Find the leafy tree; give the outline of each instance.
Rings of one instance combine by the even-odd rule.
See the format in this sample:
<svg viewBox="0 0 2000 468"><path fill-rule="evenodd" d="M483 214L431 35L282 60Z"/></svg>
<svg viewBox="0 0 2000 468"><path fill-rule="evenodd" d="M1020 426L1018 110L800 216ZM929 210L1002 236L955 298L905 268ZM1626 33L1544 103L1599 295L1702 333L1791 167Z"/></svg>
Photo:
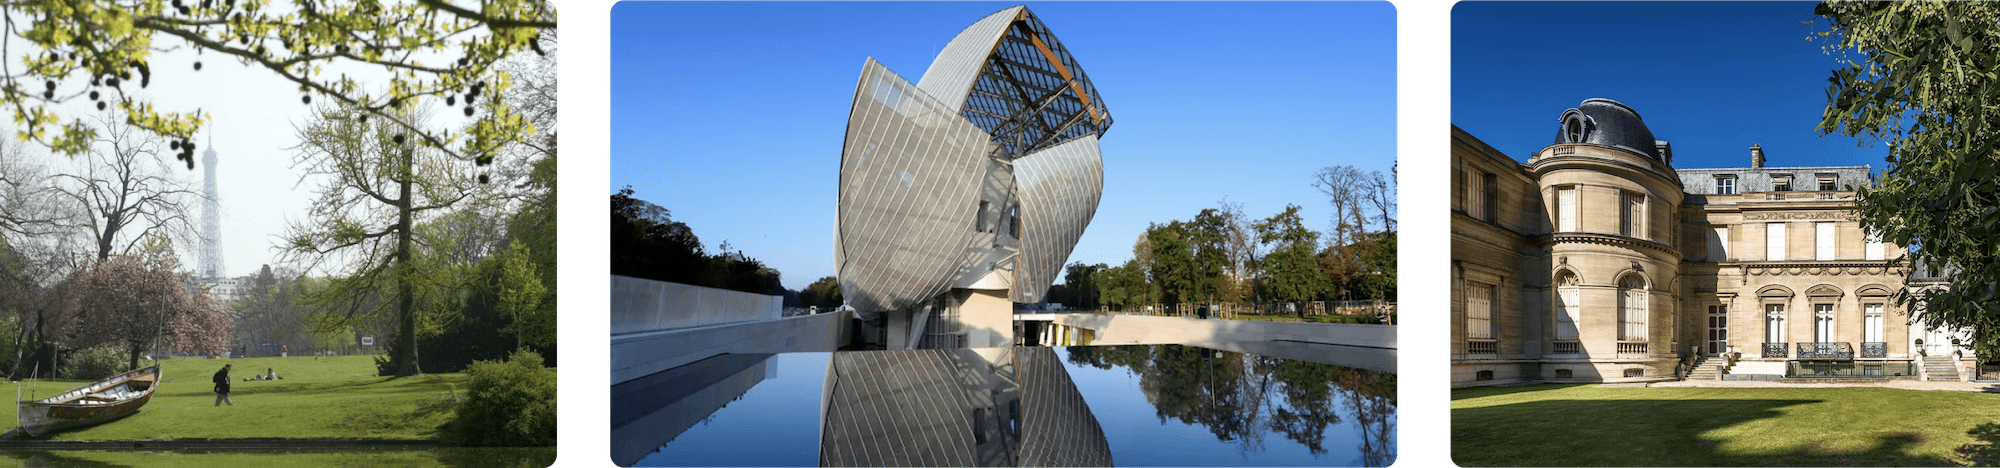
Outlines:
<svg viewBox="0 0 2000 468"><path fill-rule="evenodd" d="M1197 291L1195 259L1187 238L1190 236L1185 222L1173 221L1167 224L1152 224L1145 233L1145 243L1150 259L1146 272L1160 291L1159 299L1170 307L1190 298Z"/></svg>
<svg viewBox="0 0 2000 468"><path fill-rule="evenodd" d="M1304 227L1298 206L1289 204L1284 211L1253 225L1260 242L1270 249L1262 261L1266 278L1262 284L1272 299L1285 302L1294 302L1310 300L1328 290L1328 280L1323 273L1316 256L1318 233ZM1301 308L1297 312L1302 320L1305 310Z"/></svg>
<svg viewBox="0 0 2000 468"><path fill-rule="evenodd" d="M1351 289L1363 297L1395 300L1397 285L1397 235L1392 230L1365 234L1360 241L1349 247L1354 257L1359 274L1352 280Z"/></svg>
<svg viewBox="0 0 2000 468"><path fill-rule="evenodd" d="M1993 249L2000 237L2000 161L1993 157L2000 149L2000 6L1985 2L1888 2L1826 1L1814 9L1830 26L1817 34L1829 40L1829 48L1848 56L1847 65L1833 70L1827 90L1828 101L1818 131L1888 144L1887 166L1874 187L1856 187L1860 199L1855 203L1865 229L1894 244L1912 246L1902 261L1956 267L1950 288L1896 296L1925 326L1975 329L1973 348L1980 354L2000 352L2000 311L2000 253Z"/></svg>
<svg viewBox="0 0 2000 468"><path fill-rule="evenodd" d="M1090 310L1095 310L1100 304L1100 294L1096 279L1098 274L1109 267L1104 264L1085 265L1079 262L1074 262L1066 266L1064 286L1071 292L1071 302L1063 302L1072 308Z"/></svg>
<svg viewBox="0 0 2000 468"><path fill-rule="evenodd" d="M24 66L0 74L0 104L11 109L21 138L37 141L62 154L81 155L96 137L97 127L75 118L66 123L58 106L87 100L121 120L168 139L192 169L195 144L191 138L209 118L198 110L158 109L142 92L156 72L199 73L201 62L175 64L155 63L155 53L182 47L225 57L299 85L301 101L308 103L316 96L393 126L428 147L485 165L497 150L531 127L506 101L489 97L503 95L512 85L511 76L496 67L497 62L535 46L540 31L556 29L554 6L542 0L484 0L476 11L441 0L388 3L373 0L297 1L289 6L261 0L175 0L16 1L2 6L10 26L0 45ZM446 107L461 105L471 121L456 131L434 129L409 118L420 100L442 101ZM345 71L385 76L385 82L371 86Z"/></svg>
<svg viewBox="0 0 2000 468"><path fill-rule="evenodd" d="M634 192L629 186L611 196L611 274L697 285L700 273L707 269L707 257L700 240L686 224L672 220L670 210L632 196Z"/></svg>
<svg viewBox="0 0 2000 468"><path fill-rule="evenodd" d="M508 321L507 329L513 332L517 347L532 345L541 346L552 345L555 340L555 318L552 309L541 307L546 290L541 280L541 276L530 259L530 249L517 240L510 243L508 249L499 259L500 273L495 288L498 295L498 306Z"/></svg>
<svg viewBox="0 0 2000 468"><path fill-rule="evenodd" d="M346 274L307 299L322 319L321 328L344 328L362 319L381 314L393 315L398 323L389 360L396 376L420 374L417 344L419 313L445 308L444 290L456 281L458 271L438 264L438 259L421 257L423 247L448 251L436 245L422 245L416 227L475 194L473 178L453 168L449 155L415 144L399 125L382 120L364 121L356 109L322 108L300 133L302 141L293 163L321 182L308 221L292 223L283 245L288 256L307 261L308 269L323 267L343 269ZM373 295L386 292L390 300L378 301Z"/></svg>
<svg viewBox="0 0 2000 468"><path fill-rule="evenodd" d="M838 279L833 276L826 276L811 283L805 290L800 292L801 302L806 306L817 306L823 309L837 308L844 303Z"/></svg>

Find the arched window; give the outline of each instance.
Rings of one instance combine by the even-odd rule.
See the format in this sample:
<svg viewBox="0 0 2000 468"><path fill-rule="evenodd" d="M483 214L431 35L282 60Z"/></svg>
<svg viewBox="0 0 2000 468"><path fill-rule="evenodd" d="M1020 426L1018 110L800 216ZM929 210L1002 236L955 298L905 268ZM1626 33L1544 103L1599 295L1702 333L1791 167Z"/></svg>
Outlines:
<svg viewBox="0 0 2000 468"><path fill-rule="evenodd" d="M1619 340L1624 341L1647 341L1648 293L1644 278L1637 275L1627 275L1621 279L1619 284L1620 300L1620 331Z"/></svg>
<svg viewBox="0 0 2000 468"><path fill-rule="evenodd" d="M1555 337L1557 341L1575 341L1579 340L1578 325L1580 318L1580 281L1574 273L1565 270L1558 272L1554 281L1556 293L1552 315L1556 318Z"/></svg>

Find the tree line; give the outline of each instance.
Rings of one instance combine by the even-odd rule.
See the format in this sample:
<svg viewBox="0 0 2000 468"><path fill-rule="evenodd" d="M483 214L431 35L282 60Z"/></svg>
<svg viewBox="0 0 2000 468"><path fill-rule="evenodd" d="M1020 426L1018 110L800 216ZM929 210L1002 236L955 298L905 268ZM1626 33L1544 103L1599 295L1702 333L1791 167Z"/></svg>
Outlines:
<svg viewBox="0 0 2000 468"><path fill-rule="evenodd" d="M1396 250L1394 178L1375 171L1364 172L1349 166L1330 166L1316 172L1313 184L1329 197L1335 216L1325 234L1306 227L1297 204L1266 218L1250 218L1240 204L1225 200L1196 214L1190 219L1151 224L1135 241L1132 258L1120 265L1072 263L1066 267L1063 282L1051 287L1048 300L1074 308L1132 310L1154 304L1265 304L1323 300L1396 299Z"/></svg>

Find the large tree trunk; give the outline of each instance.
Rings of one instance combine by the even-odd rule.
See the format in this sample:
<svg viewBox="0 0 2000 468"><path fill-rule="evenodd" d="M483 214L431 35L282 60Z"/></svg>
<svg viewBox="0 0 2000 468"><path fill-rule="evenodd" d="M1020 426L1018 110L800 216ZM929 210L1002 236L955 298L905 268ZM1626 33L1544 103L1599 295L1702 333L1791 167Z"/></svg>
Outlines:
<svg viewBox="0 0 2000 468"><path fill-rule="evenodd" d="M421 373L418 359L413 290L409 277L411 273L412 225L412 205L413 153L405 152L400 183L400 197L398 201L399 217L397 232L396 264L395 268L399 319L398 349L400 363L396 376L409 376Z"/></svg>

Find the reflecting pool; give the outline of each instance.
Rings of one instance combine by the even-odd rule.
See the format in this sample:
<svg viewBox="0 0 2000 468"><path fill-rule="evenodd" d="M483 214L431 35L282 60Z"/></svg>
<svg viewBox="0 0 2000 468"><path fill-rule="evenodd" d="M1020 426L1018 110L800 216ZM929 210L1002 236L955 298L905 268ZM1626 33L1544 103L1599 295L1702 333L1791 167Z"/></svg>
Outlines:
<svg viewBox="0 0 2000 468"><path fill-rule="evenodd" d="M1381 351L1287 343L1264 354L1174 345L1036 347L800 353L719 356L613 387L612 459L620 465L663 466L1388 466L1395 458L1395 373L1315 362L1324 361L1381 369L1393 368L1393 356L1383 365L1356 364L1352 356Z"/></svg>

